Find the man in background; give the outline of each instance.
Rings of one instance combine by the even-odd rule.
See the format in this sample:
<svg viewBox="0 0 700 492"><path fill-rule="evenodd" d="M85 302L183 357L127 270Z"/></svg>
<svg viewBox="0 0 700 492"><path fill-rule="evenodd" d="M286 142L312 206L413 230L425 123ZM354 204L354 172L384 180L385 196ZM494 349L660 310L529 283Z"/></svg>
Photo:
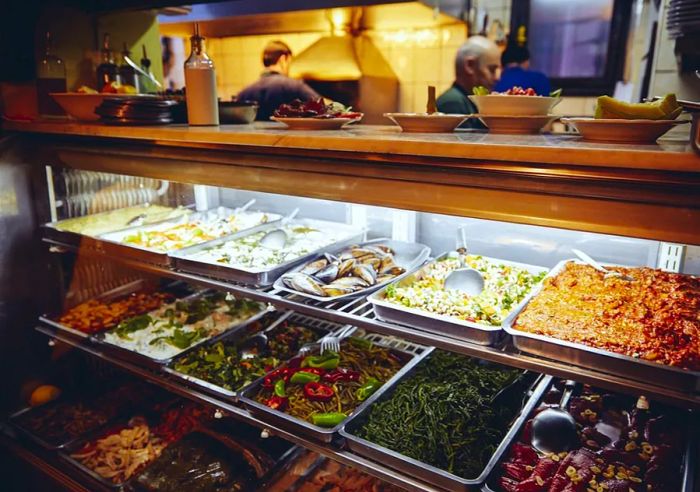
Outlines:
<svg viewBox="0 0 700 492"><path fill-rule="evenodd" d="M531 88L540 96L549 96L551 89L550 81L544 73L529 69L530 61L530 54L528 48L514 41L510 42L502 54L501 59L504 69L500 79L493 89L499 92L504 92L516 86L526 89Z"/></svg>
<svg viewBox="0 0 700 492"><path fill-rule="evenodd" d="M472 36L458 49L455 59L455 81L449 89L437 98L437 110L444 113L475 114L477 109L467 96L472 95L474 87L483 86L491 90L499 77L501 68L500 52L496 44L483 36ZM477 119L470 119L461 127L484 128Z"/></svg>
<svg viewBox="0 0 700 492"><path fill-rule="evenodd" d="M283 103L289 103L295 99L307 101L322 97L302 81L293 79L288 76L292 58L292 52L288 45L281 41L273 41L267 44L263 52L262 59L265 69L260 78L255 82L242 90L237 96L237 100L250 100L259 102L259 108L256 119L267 121L275 110Z"/></svg>

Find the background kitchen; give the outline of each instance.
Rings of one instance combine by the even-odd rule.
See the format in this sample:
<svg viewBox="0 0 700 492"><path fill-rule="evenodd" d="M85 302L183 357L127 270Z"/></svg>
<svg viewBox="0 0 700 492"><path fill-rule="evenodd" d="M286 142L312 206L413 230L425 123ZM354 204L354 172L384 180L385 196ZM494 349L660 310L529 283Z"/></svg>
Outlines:
<svg viewBox="0 0 700 492"><path fill-rule="evenodd" d="M680 99L700 99L700 90L691 69L698 66L698 53L687 30L678 25L679 17L673 15L672 0L574 0L563 2L552 0L430 0L410 2L319 0L313 2L241 0L189 6L100 14L111 2L92 2L93 12L63 6L43 8L33 42L37 53L44 51L44 32L53 32L53 51L66 62L68 90L75 90L82 85L94 86L94 69L100 62L99 48L105 33L109 33L117 61L124 42L137 61L145 49L151 59L151 71L160 80L164 74L161 53L165 53L165 83L176 90L184 85L183 62L189 52L189 38L197 21L207 39L207 51L215 62L218 96L225 101L258 78L262 70L261 53L266 43L279 38L288 44L295 56L291 68L291 76L305 79L323 95L358 107L366 113L363 123L388 123L380 115L386 111L412 112L425 110L428 85L436 85L438 94L450 86L454 78L454 58L456 50L470 34L482 33L504 47L510 33L525 25L519 34L532 51L532 67L548 74L554 87L563 87L565 98L554 112L569 115L592 115L597 94L608 93L633 102L647 96L675 92ZM12 115L12 107L23 84L6 84L3 92L6 114ZM153 5L174 2L149 2Z"/></svg>

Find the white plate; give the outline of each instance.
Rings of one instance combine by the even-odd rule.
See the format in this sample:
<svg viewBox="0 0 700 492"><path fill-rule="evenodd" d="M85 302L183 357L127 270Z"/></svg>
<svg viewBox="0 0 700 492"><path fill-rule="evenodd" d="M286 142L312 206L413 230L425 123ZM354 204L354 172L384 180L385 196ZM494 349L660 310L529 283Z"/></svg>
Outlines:
<svg viewBox="0 0 700 492"><path fill-rule="evenodd" d="M467 119L471 116L464 114L452 114L436 113L432 114L424 113L384 113L383 115L402 128L402 131L407 132L438 133L447 133L452 132Z"/></svg>
<svg viewBox="0 0 700 492"><path fill-rule="evenodd" d="M481 114L473 116L478 116L481 121L488 127L490 133L507 134L537 134L550 123L560 117L556 115L522 115L518 116L512 115L488 115Z"/></svg>
<svg viewBox="0 0 700 492"><path fill-rule="evenodd" d="M687 123L689 121L665 120L644 120L614 119L574 118L562 118L562 122L574 126L585 140L620 143L654 143L660 137L676 125Z"/></svg>
<svg viewBox="0 0 700 492"><path fill-rule="evenodd" d="M311 118L289 117L278 117L272 116L271 120L285 124L289 129L296 130L337 130L347 125L361 120L361 117L357 118Z"/></svg>

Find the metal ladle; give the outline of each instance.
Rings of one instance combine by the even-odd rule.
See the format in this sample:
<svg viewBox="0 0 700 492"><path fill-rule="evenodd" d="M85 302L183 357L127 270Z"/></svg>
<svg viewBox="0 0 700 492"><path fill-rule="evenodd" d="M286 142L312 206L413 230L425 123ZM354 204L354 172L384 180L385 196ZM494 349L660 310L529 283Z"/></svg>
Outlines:
<svg viewBox="0 0 700 492"><path fill-rule="evenodd" d="M618 272L609 270L605 268L601 265L595 260L591 257L582 251L577 249L571 249L574 254L588 265L605 274L606 277L618 277L623 280L628 281L635 281L635 278L628 275L622 274Z"/></svg>
<svg viewBox="0 0 700 492"><path fill-rule="evenodd" d="M531 442L533 447L537 450L543 453L557 453L570 450L579 443L579 438L575 421L571 414L565 410L567 406L576 384L574 381L567 381L560 401L558 406L545 409L534 417L532 424L532 437Z"/></svg>
<svg viewBox="0 0 700 492"><path fill-rule="evenodd" d="M483 291L485 284L484 279L480 272L472 268L462 268L450 272L445 279L444 286L445 289L452 289L460 291L470 296L477 296Z"/></svg>
<svg viewBox="0 0 700 492"><path fill-rule="evenodd" d="M260 240L259 244L263 247L272 250L280 250L286 245L288 238L287 234L282 227L286 226L298 214L299 210L297 207L296 209L281 221L281 227L268 231Z"/></svg>

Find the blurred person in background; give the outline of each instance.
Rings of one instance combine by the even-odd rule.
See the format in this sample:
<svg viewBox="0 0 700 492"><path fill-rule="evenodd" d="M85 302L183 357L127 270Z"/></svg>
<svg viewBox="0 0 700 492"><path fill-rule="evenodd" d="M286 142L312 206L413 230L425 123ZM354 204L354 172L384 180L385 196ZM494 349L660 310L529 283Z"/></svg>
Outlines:
<svg viewBox="0 0 700 492"><path fill-rule="evenodd" d="M293 79L288 76L292 58L292 52L288 45L281 41L272 41L266 45L263 52L262 59L265 70L257 81L245 88L238 94L237 99L241 101L249 100L258 102L259 108L256 119L267 121L276 109L283 103L289 103L295 99L299 99L303 101L315 100L321 97L318 93L302 81Z"/></svg>
<svg viewBox="0 0 700 492"><path fill-rule="evenodd" d="M455 80L451 87L437 98L437 110L444 113L472 114L477 112L477 108L467 97L473 93L474 87L483 86L491 90L499 78L501 67L500 50L495 43L483 36L472 36L458 49L455 58ZM478 119L469 119L460 128L485 128Z"/></svg>
<svg viewBox="0 0 700 492"><path fill-rule="evenodd" d="M543 73L538 71L530 70L530 53L527 47L519 44L517 41L511 40L501 56L501 61L504 68L500 79L493 89L499 92L504 92L516 86L525 89L532 88L538 95L547 96L551 93L551 85L547 76Z"/></svg>

